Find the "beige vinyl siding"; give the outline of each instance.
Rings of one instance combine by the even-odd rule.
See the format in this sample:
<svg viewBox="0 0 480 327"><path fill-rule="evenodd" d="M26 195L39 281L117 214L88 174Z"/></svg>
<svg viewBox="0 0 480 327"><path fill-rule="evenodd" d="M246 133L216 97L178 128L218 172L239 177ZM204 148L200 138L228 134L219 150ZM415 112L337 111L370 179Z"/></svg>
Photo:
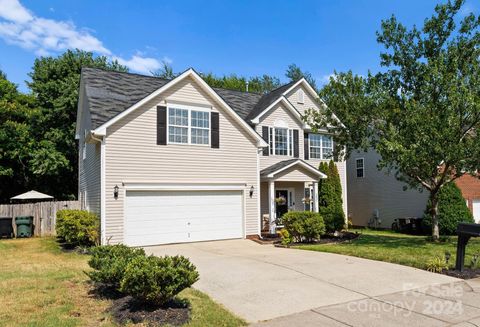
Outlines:
<svg viewBox="0 0 480 327"><path fill-rule="evenodd" d="M378 208L380 220L382 221L380 226L384 228L391 228L394 218L409 217L422 217L428 200L428 193L409 189L405 191L402 189L405 184L395 179L394 172L389 174L384 170L378 171L377 166L380 156L374 150L367 152L354 152L347 161L348 195L348 211L354 225L362 226L366 226L369 220L373 215L374 210ZM356 158L364 158L365 172L364 178L356 178Z"/></svg>
<svg viewBox="0 0 480 327"><path fill-rule="evenodd" d="M319 105L316 99L301 85L299 85L294 89L289 92L286 96L290 103L292 103L295 108L303 115L307 109L319 109ZM301 88L304 92L304 103L298 103L298 93Z"/></svg>
<svg viewBox="0 0 480 327"><path fill-rule="evenodd" d="M296 182L300 181L309 182L316 180L319 178L317 176L311 173L307 172L303 169L298 167L293 167L281 172L275 176L275 181L285 181Z"/></svg>
<svg viewBox="0 0 480 327"><path fill-rule="evenodd" d="M181 82L170 90L145 104L107 129L106 146L106 235L111 243L123 242L124 188L121 183L126 181L168 183L180 182L185 183L234 183L241 182L245 183L245 230L247 235L258 234L259 222L257 200L258 193L257 176L257 154L256 141L228 114L192 80L188 79ZM220 149L214 149L206 146L184 145L156 145L156 106L169 102L175 101L190 105L200 104L213 106L212 111L220 112ZM120 187L118 200L113 199L113 189L116 184ZM251 199L247 193L253 184L255 190Z"/></svg>
<svg viewBox="0 0 480 327"><path fill-rule="evenodd" d="M101 208L101 195L100 156L100 145L97 143L85 143L85 130L89 131L91 128L91 119L85 97L80 97L84 99L81 103L83 118L81 122L79 145L79 177L79 194L78 198L81 202L81 208L86 209L97 214L100 218ZM83 160L83 146L86 146L86 158ZM86 201L84 201L84 194L86 194Z"/></svg>

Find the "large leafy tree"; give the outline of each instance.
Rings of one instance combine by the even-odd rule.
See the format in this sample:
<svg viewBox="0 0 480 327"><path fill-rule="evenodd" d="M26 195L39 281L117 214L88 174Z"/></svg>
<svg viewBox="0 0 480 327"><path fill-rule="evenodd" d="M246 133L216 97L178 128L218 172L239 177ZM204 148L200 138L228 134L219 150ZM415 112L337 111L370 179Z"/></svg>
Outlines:
<svg viewBox="0 0 480 327"><path fill-rule="evenodd" d="M230 89L230 90L245 91L247 90L247 82L248 84L248 91L251 92L265 94L281 86L280 79L276 77L268 75L256 76L248 78L234 74L228 75L218 76L211 73L200 73L203 79L212 87ZM161 69L153 73L153 75L161 78L170 79L174 78L180 74L175 72L174 73L172 66L164 62Z"/></svg>
<svg viewBox="0 0 480 327"><path fill-rule="evenodd" d="M313 88L317 90L316 82L312 75L308 72L306 71L302 71L300 67L295 64L290 64L287 69L285 76L291 81L297 81L301 79L301 78L305 78L305 79Z"/></svg>
<svg viewBox="0 0 480 327"><path fill-rule="evenodd" d="M10 82L5 75L0 70L0 186L0 201L5 202L12 196L24 191L28 187L34 187L38 159L43 151L43 143L35 140L34 132L32 128L32 122L40 118L40 112L35 106L35 98L30 95L26 95L19 92L16 85ZM62 161L60 157L58 164L61 165Z"/></svg>
<svg viewBox="0 0 480 327"><path fill-rule="evenodd" d="M36 137L44 143L44 151L40 152L36 161L37 172L39 177L37 181L42 183L51 194L60 199L73 198L77 192L77 167L78 161L77 146L75 140L75 128L78 96L81 68L84 66L102 68L108 70L127 71L127 68L103 56L95 57L92 53L79 50L70 50L57 57L42 57L35 60L32 72L29 74L31 81L27 83L36 99L37 104L40 109L40 115L31 126L36 133ZM61 153L66 159L66 164L59 165L52 154Z"/></svg>
<svg viewBox="0 0 480 327"><path fill-rule="evenodd" d="M355 76L350 72L337 74L320 93L328 106L321 114L310 111L306 118L315 128L329 124L332 131L337 133L335 137L339 144L346 144L347 154L355 148L374 148L381 156L378 169L384 168L396 172L396 177L409 187L429 191L430 212L433 239L439 239L439 219L438 212L439 192L445 185L466 173L478 171L480 166L480 18L472 14L460 19L459 14L464 1L457 0L436 6L434 15L425 20L422 28L413 27L409 29L392 17L382 22L381 31L377 33L377 41L386 48L380 57L384 71L375 75ZM344 125L339 124L333 117L334 111ZM345 148L336 147L337 155Z"/></svg>

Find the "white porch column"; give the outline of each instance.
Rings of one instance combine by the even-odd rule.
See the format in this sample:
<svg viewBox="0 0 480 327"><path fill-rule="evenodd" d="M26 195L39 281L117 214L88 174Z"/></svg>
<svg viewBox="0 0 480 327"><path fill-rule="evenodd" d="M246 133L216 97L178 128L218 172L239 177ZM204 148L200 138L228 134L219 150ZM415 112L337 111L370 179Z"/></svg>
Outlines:
<svg viewBox="0 0 480 327"><path fill-rule="evenodd" d="M269 181L268 184L268 191L269 211L269 233L274 234L276 230L275 219L276 219L275 200L275 182L273 181Z"/></svg>
<svg viewBox="0 0 480 327"><path fill-rule="evenodd" d="M313 202L313 211L315 212L319 212L318 199L318 182L313 182L313 198L312 196Z"/></svg>

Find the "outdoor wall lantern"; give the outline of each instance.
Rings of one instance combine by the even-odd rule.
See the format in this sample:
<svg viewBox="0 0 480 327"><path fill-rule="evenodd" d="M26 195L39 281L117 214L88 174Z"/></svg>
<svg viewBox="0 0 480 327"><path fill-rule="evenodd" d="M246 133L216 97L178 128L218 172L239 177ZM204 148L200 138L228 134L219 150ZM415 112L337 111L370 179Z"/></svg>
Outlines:
<svg viewBox="0 0 480 327"><path fill-rule="evenodd" d="M254 191L254 186L252 185L250 189L249 194L250 198L252 198Z"/></svg>
<svg viewBox="0 0 480 327"><path fill-rule="evenodd" d="M114 199L118 199L119 189L118 185L115 185L114 190Z"/></svg>

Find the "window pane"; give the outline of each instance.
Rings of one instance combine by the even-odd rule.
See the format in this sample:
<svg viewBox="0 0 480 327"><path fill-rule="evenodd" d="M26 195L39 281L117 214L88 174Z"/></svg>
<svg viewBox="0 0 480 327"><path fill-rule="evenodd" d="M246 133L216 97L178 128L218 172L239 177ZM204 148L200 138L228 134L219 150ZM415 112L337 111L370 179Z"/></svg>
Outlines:
<svg viewBox="0 0 480 327"><path fill-rule="evenodd" d="M329 159L332 157L333 149L333 144L332 137L330 136L322 135L322 148L323 158L321 159Z"/></svg>
<svg viewBox="0 0 480 327"><path fill-rule="evenodd" d="M209 131L208 129L204 129L192 128L191 131L191 143L194 144L209 144Z"/></svg>
<svg viewBox="0 0 480 327"><path fill-rule="evenodd" d="M359 168L361 169L357 169L357 176L358 178L362 178L364 175L364 173L363 168Z"/></svg>
<svg viewBox="0 0 480 327"><path fill-rule="evenodd" d="M289 153L292 157L293 155L293 130L289 130Z"/></svg>
<svg viewBox="0 0 480 327"><path fill-rule="evenodd" d="M288 153L287 134L288 130L283 128L275 128L275 154L278 155L287 155Z"/></svg>
<svg viewBox="0 0 480 327"><path fill-rule="evenodd" d="M184 126L188 126L188 110L175 108L169 108L169 124L172 125Z"/></svg>
<svg viewBox="0 0 480 327"><path fill-rule="evenodd" d="M356 162L356 167L359 168L363 168L363 159L357 159Z"/></svg>
<svg viewBox="0 0 480 327"><path fill-rule="evenodd" d="M191 123L192 127L207 128L209 128L209 112L193 111L191 113Z"/></svg>
<svg viewBox="0 0 480 327"><path fill-rule="evenodd" d="M310 158L315 159L321 159L321 142L322 140L321 135L317 134L309 134L310 150Z"/></svg>
<svg viewBox="0 0 480 327"><path fill-rule="evenodd" d="M169 142L178 143L188 143L188 128L184 127L179 127L169 126Z"/></svg>

